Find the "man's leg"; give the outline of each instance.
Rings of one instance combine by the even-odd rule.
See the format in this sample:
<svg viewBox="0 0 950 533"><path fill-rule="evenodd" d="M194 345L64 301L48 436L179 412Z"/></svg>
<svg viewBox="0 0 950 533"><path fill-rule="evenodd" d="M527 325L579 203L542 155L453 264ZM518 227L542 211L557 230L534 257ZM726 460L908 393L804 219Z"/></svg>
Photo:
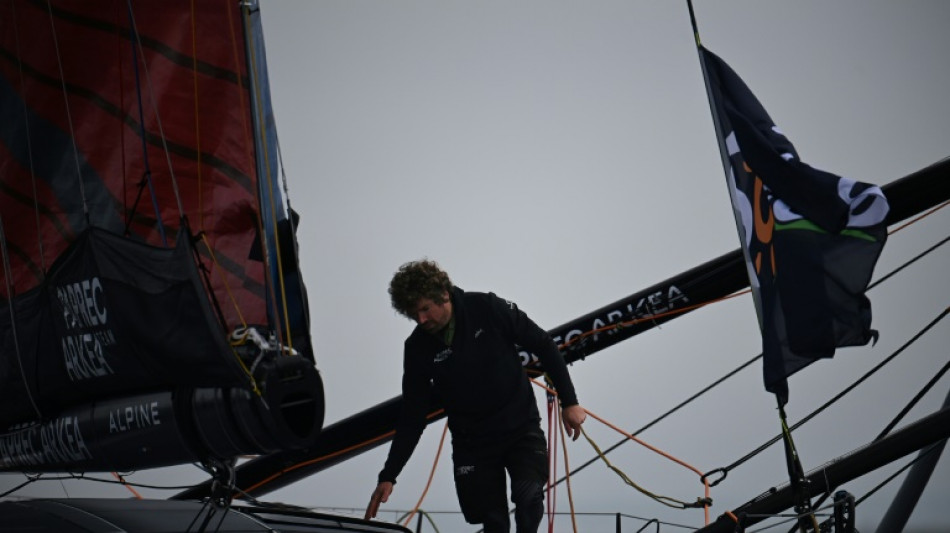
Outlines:
<svg viewBox="0 0 950 533"><path fill-rule="evenodd" d="M548 466L547 443L543 432L539 426L525 433L523 437L511 447L506 458L506 466L511 477L511 500L515 507L515 521L517 533L536 533L544 514L543 489L548 477Z"/></svg>
<svg viewBox="0 0 950 533"><path fill-rule="evenodd" d="M483 455L485 450L479 450L479 453L456 446L453 451L454 476L457 493L461 509L467 522L474 524L483 524L484 533L509 533L510 525L506 495L506 479L504 463Z"/></svg>

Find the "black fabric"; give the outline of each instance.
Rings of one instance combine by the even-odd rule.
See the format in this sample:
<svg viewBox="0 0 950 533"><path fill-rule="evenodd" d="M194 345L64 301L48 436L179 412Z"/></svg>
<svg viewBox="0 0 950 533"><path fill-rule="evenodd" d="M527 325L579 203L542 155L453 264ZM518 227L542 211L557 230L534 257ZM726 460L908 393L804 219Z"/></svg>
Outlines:
<svg viewBox="0 0 950 533"><path fill-rule="evenodd" d="M871 303L864 294L886 239L886 219L889 208L881 188L816 169L801 161L791 142L782 134L743 80L719 56L700 48L720 137L728 154L729 169L727 174L763 336L763 376L766 390L775 393L782 405L788 401L787 377L820 358L833 357L836 347L864 345L877 336L871 326Z"/></svg>
<svg viewBox="0 0 950 533"><path fill-rule="evenodd" d="M453 442L454 478L460 506L467 522L475 524L484 524L485 533L508 532L510 525L505 483L507 472L511 480L511 501L515 506L515 523L517 533L535 533L543 517L543 487L548 478L548 459L545 436L539 426L533 425L513 435L490 445L473 446L466 443Z"/></svg>
<svg viewBox="0 0 950 533"><path fill-rule="evenodd" d="M379 481L394 481L412 453L425 426L425 417L433 396L437 396L445 408L454 440L476 444L490 444L540 419L533 387L528 380L518 353L518 346L537 355L543 367L554 383L563 406L577 405L577 399L566 365L551 337L514 304L491 293L465 292L456 287L451 294L456 327L452 344L447 346L440 337L429 333L417 326L405 343L403 385L403 407L386 463L379 476Z"/></svg>
<svg viewBox="0 0 950 533"><path fill-rule="evenodd" d="M134 242L103 230L87 229L57 260L39 289L14 298L12 314L7 301L0 312L0 339L3 355L0 370L0 399L3 403L0 426L51 416L66 407L119 394L187 386L242 386L246 381L225 341L225 335L215 320L198 277L190 247L182 238L175 248L158 248Z"/></svg>

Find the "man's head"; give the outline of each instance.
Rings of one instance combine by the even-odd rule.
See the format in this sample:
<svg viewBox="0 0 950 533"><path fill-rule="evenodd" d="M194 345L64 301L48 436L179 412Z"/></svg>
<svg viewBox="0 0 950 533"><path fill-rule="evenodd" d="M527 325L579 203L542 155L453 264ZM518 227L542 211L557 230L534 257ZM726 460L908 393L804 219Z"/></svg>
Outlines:
<svg viewBox="0 0 950 533"><path fill-rule="evenodd" d="M451 305L449 294L453 287L449 276L433 261L423 260L404 263L395 274L390 282L389 291L393 308L401 314L417 322L428 330L437 331L446 325L451 317Z"/></svg>

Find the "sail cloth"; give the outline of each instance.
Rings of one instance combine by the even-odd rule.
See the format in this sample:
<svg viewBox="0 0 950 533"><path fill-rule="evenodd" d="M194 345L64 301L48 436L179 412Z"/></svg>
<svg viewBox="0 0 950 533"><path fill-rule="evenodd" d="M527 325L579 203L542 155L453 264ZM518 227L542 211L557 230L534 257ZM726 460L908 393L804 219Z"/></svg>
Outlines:
<svg viewBox="0 0 950 533"><path fill-rule="evenodd" d="M836 347L865 345L878 335L871 327L871 305L864 293L886 239L887 200L879 187L815 169L801 161L792 143L783 135L743 80L719 57L700 46L700 51L724 160L730 193L763 337L764 381L766 390L775 393L783 406L788 400L787 378L816 360L833 357Z"/></svg>

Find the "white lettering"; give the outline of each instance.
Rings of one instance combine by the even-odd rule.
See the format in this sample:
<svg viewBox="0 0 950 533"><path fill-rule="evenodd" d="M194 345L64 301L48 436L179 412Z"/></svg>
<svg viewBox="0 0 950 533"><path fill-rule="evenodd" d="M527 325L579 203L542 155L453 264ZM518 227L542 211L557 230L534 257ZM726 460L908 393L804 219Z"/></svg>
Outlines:
<svg viewBox="0 0 950 533"><path fill-rule="evenodd" d="M130 405L111 410L109 414L109 433L115 433L124 432L132 430L138 430L161 424L159 408L157 400L152 402Z"/></svg>

